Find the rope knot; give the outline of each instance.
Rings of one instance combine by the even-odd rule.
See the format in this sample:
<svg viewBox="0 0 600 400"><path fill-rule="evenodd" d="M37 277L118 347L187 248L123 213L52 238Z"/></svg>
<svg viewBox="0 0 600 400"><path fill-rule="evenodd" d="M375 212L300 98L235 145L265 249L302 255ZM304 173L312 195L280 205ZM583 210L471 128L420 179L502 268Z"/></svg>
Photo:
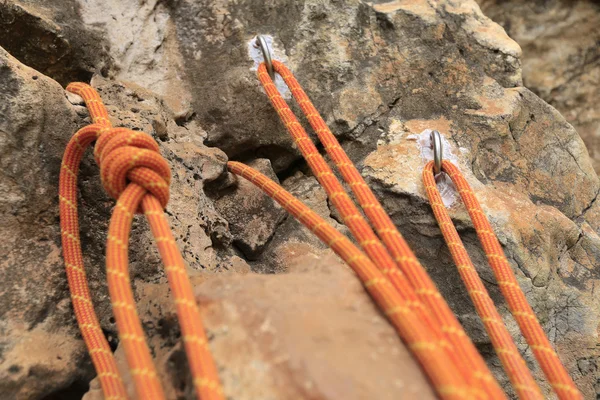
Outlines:
<svg viewBox="0 0 600 400"><path fill-rule="evenodd" d="M113 128L105 125L100 131L94 151L94 155L101 171L101 180L104 188L111 197L118 199L130 181L141 186L156 197L165 209L169 199L169 187L171 179L170 167L160 153L157 143L146 133L123 128Z"/></svg>
<svg viewBox="0 0 600 400"><path fill-rule="evenodd" d="M130 182L141 186L158 199L162 207L166 208L169 198L169 187L171 179L170 167L167 162L161 155L157 144L152 137L145 133L124 128L113 128L106 109L99 95L90 85L80 82L75 82L68 85L66 90L81 96L86 102L93 124L85 128L91 129L94 133L97 141L94 151L95 159L101 170L101 180L104 188L110 196L117 200Z"/></svg>

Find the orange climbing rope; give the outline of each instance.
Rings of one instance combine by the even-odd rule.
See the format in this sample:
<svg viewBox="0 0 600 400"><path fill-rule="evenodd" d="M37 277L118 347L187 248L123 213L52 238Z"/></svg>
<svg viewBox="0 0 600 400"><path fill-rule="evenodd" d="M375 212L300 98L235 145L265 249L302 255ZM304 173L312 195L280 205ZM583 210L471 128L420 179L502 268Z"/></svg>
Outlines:
<svg viewBox="0 0 600 400"><path fill-rule="evenodd" d="M470 258L443 204L441 196L437 188L433 172L433 161L425 166L423 173L423 179L430 203L443 235L459 273L467 288L468 293L487 331L492 343L517 394L522 399L543 399L542 394L530 371L525 363L495 306L472 263Z"/></svg>
<svg viewBox="0 0 600 400"><path fill-rule="evenodd" d="M281 62L272 61L274 71L281 76L342 175L355 194L360 205L383 241L384 246L360 213L312 142L310 138L278 91L271 78L264 63L258 67L258 76L272 104L303 155L314 174L326 191L330 199L342 216L343 220L364 250L392 283L396 289L409 297L413 308L427 322L426 326L433 332L438 344L444 347L454 362L457 373L462 374L471 390L479 397L497 399L506 398L487 366L438 290L411 250L358 171L346 154L290 71Z"/></svg>
<svg viewBox="0 0 600 400"><path fill-rule="evenodd" d="M424 369L440 397L444 399L469 399L473 398L461 375L456 373L455 366L441 346L437 346L431 331L420 318L411 305L411 300L402 292L396 290L385 276L364 253L359 250L348 238L339 232L308 207L280 186L259 172L239 162L227 162L228 169L233 173L249 180L277 202L309 229L335 252L354 270L372 297L392 323Z"/></svg>
<svg viewBox="0 0 600 400"><path fill-rule="evenodd" d="M488 398L506 398L504 394L477 351L435 286L391 220L291 72L280 62L271 60L264 43L259 41L267 62L258 67L258 76L272 104L316 177L341 215L343 220L366 253L398 292L408 297L411 310L418 314L435 337L437 344L443 346L457 371L466 378L471 390L469 395L480 396L484 390ZM552 348L517 283L498 242L482 212L473 206L478 204L469 188L459 191L477 228L478 234L513 314L559 398L580 398L580 394ZM490 335L493 344L519 397L525 399L541 399L542 394L509 334L478 276L458 236L449 219L441 217L439 194L435 186L431 164L424 173L429 195L449 245L462 277ZM275 71L281 76L332 160L355 195L361 207L383 242L384 248L345 191L279 92L273 81ZM460 189L467 184L455 168L451 177ZM396 263L397 269L390 265L390 254ZM445 338L440 338L439 325Z"/></svg>
<svg viewBox="0 0 600 400"><path fill-rule="evenodd" d="M87 147L97 139L94 154L100 167L103 186L111 196L117 200L109 226L106 261L108 286L119 335L139 399L165 399L164 393L155 369L135 306L128 269L128 243L133 217L136 212L142 212L146 215L163 261L176 306L184 344L192 375L197 398L203 400L224 400L216 368L209 350L200 315L182 257L178 249L163 211L169 200L170 167L160 155L158 145L149 135L123 128L113 128L101 99L93 88L83 83L71 83L66 90L81 96L86 102L93 124L80 129L69 142L65 151L61 168L59 190L61 227L64 260L74 309L81 332L96 370L106 399L128 399L112 353L104 336L94 310L84 268L79 233L77 201L77 176L81 160Z"/></svg>
<svg viewBox="0 0 600 400"><path fill-rule="evenodd" d="M501 291L511 312L540 365L551 386L560 399L584 399L557 356L520 287L492 228L470 186L458 168L451 162L444 160L441 164L441 169L448 174L455 185L466 207L496 278ZM477 311L481 317L495 349L519 397L525 399L542 399L540 391L523 360L477 273L443 203L434 178L433 161L427 164L423 172L424 184L435 216L450 251Z"/></svg>
<svg viewBox="0 0 600 400"><path fill-rule="evenodd" d="M455 350L445 338L437 322L419 299L403 272L398 269L393 259L350 198L298 121L278 92L263 65L259 70L259 77L276 109L317 178L328 194L329 198L340 213L343 221L349 228L361 247L374 263L386 276L395 288L408 298L410 306L426 324L428 330L432 332L435 344L442 347L453 360L453 364L459 366L459 359ZM458 369L466 381L469 375L465 369ZM278 63L274 65L276 71L281 74L282 64ZM297 90L294 86L290 86L293 90Z"/></svg>

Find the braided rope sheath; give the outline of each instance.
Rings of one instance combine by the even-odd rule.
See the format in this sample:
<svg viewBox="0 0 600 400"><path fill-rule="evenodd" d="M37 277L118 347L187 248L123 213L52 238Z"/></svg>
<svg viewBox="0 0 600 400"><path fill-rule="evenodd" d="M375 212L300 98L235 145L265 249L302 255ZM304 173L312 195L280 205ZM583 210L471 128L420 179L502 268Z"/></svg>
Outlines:
<svg viewBox="0 0 600 400"><path fill-rule="evenodd" d="M227 162L229 171L250 181L278 203L326 244L350 266L361 280L366 289L396 329L422 366L440 397L444 399L473 399L472 393L465 385L461 375L456 373L455 366L444 350L436 344L431 332L410 305L410 300L401 292L396 290L385 276L362 251L352 244L350 240L339 232L308 207L280 186L259 172L239 162Z"/></svg>
<svg viewBox="0 0 600 400"><path fill-rule="evenodd" d="M451 162L444 160L442 164L442 170L448 174L454 183L467 209L493 272L511 313L517 322L524 337L532 350L553 390L561 400L572 399L583 399L582 394L577 388L558 357L536 317L518 283L499 242L472 189L458 168Z"/></svg>
<svg viewBox="0 0 600 400"><path fill-rule="evenodd" d="M138 396L144 399L166 399L148 347L137 311L132 291L128 270L128 240L134 213L145 194L145 189L132 183L120 195L112 215L110 222L107 240L106 259L106 268L109 292L120 340L123 345L126 358Z"/></svg>
<svg viewBox="0 0 600 400"><path fill-rule="evenodd" d="M494 399L506 399L505 395L492 375L484 361L434 284L413 253L352 162L348 157L288 68L281 62L273 61L274 70L281 75L299 105L330 156L355 194L361 207L377 231L387 248L383 246L368 224L364 219L308 136L287 104L280 94L266 70L264 63L258 67L258 77L275 109L315 175L342 216L344 220L365 251L392 282L396 288L410 295L413 306L422 308L426 305L427 310L421 310L421 316L429 321L428 327L434 331L439 343L448 350L459 372L465 376L471 388L480 392L485 391L488 397ZM373 247L364 247L365 243ZM378 251L370 251L375 247Z"/></svg>
<svg viewBox="0 0 600 400"><path fill-rule="evenodd" d="M66 89L81 96L86 102L93 124L78 131L67 145L61 169L59 194L63 251L73 304L80 328L95 367L106 399L127 399L126 394L112 354L95 315L84 271L80 245L77 206L77 174L81 159L87 146L97 139L94 155L101 168L102 183L109 194L118 200L110 222L107 245L107 280L119 335L134 382L139 399L165 399L164 394L149 351L135 306L128 270L128 241L134 214L141 211L146 215L163 261L175 302L183 339L198 399L207 400L224 400L213 360L209 351L199 312L183 260L175 242L163 211L169 199L170 170L168 164L160 155L158 145L149 135L122 128L112 128L106 110L96 91L87 84L73 82Z"/></svg>
<svg viewBox="0 0 600 400"><path fill-rule="evenodd" d="M344 223L358 241L360 246L374 263L386 276L395 288L408 298L410 306L426 324L428 330L432 332L436 344L443 347L453 362L458 373L462 375L466 384L471 372L463 366L460 355L446 338L435 318L420 300L404 274L396 265L390 254L369 225L317 149L285 101L281 96L267 72L265 65L261 64L258 71L258 75L275 109L303 155L317 179L327 192L329 198L340 214ZM278 73L284 73L283 64L277 63L273 65ZM473 385L468 385L471 390L477 390ZM294 86L290 86L293 92L297 90ZM480 391L480 397L485 397L484 393Z"/></svg>
<svg viewBox="0 0 600 400"><path fill-rule="evenodd" d="M433 172L433 160L425 166L423 173L423 179L428 198L438 224L462 279L491 340L493 346L519 398L523 399L542 400L543 396L539 388L513 340L478 274L447 211L437 187Z"/></svg>

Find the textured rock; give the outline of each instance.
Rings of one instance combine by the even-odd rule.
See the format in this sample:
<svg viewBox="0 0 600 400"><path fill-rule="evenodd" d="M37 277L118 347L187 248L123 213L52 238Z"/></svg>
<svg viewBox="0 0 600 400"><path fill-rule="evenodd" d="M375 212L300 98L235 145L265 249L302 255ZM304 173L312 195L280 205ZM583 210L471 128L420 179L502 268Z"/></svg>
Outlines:
<svg viewBox="0 0 600 400"><path fill-rule="evenodd" d="M0 293L2 343L0 357L0 392L12 399L33 399L53 395L58 398L83 391L94 374L76 325L70 302L60 249L57 194L60 160L68 138L80 127L89 123L86 109L78 104L77 96L70 96L75 105L70 104L63 89L55 82L22 64L0 49L1 112L0 117L2 175L0 182L0 232L6 238L0 245L0 273L3 283ZM215 210L210 200L204 194L202 185L220 177L224 171L225 155L219 150L202 146L203 131L193 125L181 127L174 122L172 115L153 94L139 87L95 79L94 83L102 94L115 124L162 136L162 151L171 164L174 177L169 206L174 233L191 271L248 270L247 265L230 251L218 254L212 244L231 241L227 223ZM116 345L114 320L111 315L103 268L105 236L113 201L104 194L93 158L87 156L82 166L80 183L82 208L80 220L86 267L94 300L101 323L111 343ZM130 264L132 277L141 284L164 280L157 253L145 223L138 218L133 230ZM150 320L148 328L151 337L159 329Z"/></svg>
<svg viewBox="0 0 600 400"><path fill-rule="evenodd" d="M215 202L216 209L229 223L229 229L233 237L233 242L243 253L247 259L255 259L264 249L269 240L271 240L278 225L285 216L285 210L250 182L241 178L237 183L236 187L232 187ZM277 177L273 173L269 159L259 159L247 164L277 181Z"/></svg>
<svg viewBox="0 0 600 400"><path fill-rule="evenodd" d="M191 98L185 77L185 71L174 33L174 26L164 2L158 0L142 1L130 0L126 1L116 0L88 0L79 2L81 18L86 25L101 28L110 46L110 54L116 65L113 76L121 80L134 82L161 95L165 102L174 113L176 119L185 121L191 114L190 104Z"/></svg>
<svg viewBox="0 0 600 400"><path fill-rule="evenodd" d="M108 54L106 43L99 32L83 25L78 13L79 5L76 0L43 1L27 0L11 0L0 2L0 45L20 61L65 85L73 80L89 80L93 73L101 71L105 73L112 67L112 60Z"/></svg>
<svg viewBox="0 0 600 400"><path fill-rule="evenodd" d="M265 272L287 272L294 269L294 266L306 263L310 264L313 257L317 259L331 252L310 230L306 228L294 218L290 216L278 226L276 233L268 247L261 256L262 267ZM313 176L307 176L298 170L294 175L282 182L282 186L317 213L328 222L342 232L348 234L348 229L333 218L333 212L329 209L327 196L324 190Z"/></svg>
<svg viewBox="0 0 600 400"><path fill-rule="evenodd" d="M575 128L586 144L594 163L595 171L600 174L600 112L597 105L600 101L600 48L598 44L600 37L600 5L597 1L589 0L572 1L558 0L535 2L480 0L481 7L487 15L503 26L511 37L517 41L523 49L523 78L525 85L560 111Z"/></svg>
<svg viewBox="0 0 600 400"><path fill-rule="evenodd" d="M0 235L4 238L0 244L0 344L0 391L5 398L32 399L78 380L88 381L92 376L89 370L80 370L85 358L70 306L61 255L57 222L57 181L61 154L70 133L77 129L77 116L57 83L20 63L0 48L0 204Z"/></svg>
<svg viewBox="0 0 600 400"><path fill-rule="evenodd" d="M528 297L568 369L587 398L593 398L600 363L598 354L600 235L600 184L584 145L572 126L554 109L522 85L521 63L528 63L527 54L469 0L363 2L356 0L248 1L79 1L73 20L83 36L100 34L108 43L106 76L117 77L116 81L96 76L91 83L100 90L115 124L146 131L157 139L175 174L168 214L194 282L226 393L233 399L278 398L376 398L424 396L423 378L404 348L372 305L350 272L304 228L248 185L223 171L227 156L260 165L324 217L346 233L272 109L257 80L247 45L257 32L274 35L275 57L284 58L369 182L503 383L507 383L457 274L428 205L421 183L422 153L413 135L432 128L440 129L486 210ZM0 358L0 391L14 398L80 398L94 374L72 317L60 254L55 183L64 144L76 129L90 122L76 95L67 100L59 85L2 53L0 106L1 216L0 233L4 233L0 273L5 283L0 290L2 344ZM138 217L133 233L130 266L140 313L168 398L189 398L191 386L167 285L146 224ZM83 241L94 299L107 337L117 347L103 272L104 237L113 201L104 195L93 159L85 158L80 181ZM457 201L450 211L476 264L512 332L516 333L463 206ZM71 3L26 1L29 12L47 9L45 23L66 30L66 23L55 16ZM86 400L101 399L97 381L92 381ZM540 372L521 338L518 343L539 378ZM260 223L262 236L254 235L249 221ZM73 53L88 51L69 39ZM31 41L34 50L44 51L41 41ZM249 192L257 202L237 200ZM28 353L25 344L41 351ZM75 74L65 66L65 77Z"/></svg>
<svg viewBox="0 0 600 400"><path fill-rule="evenodd" d="M223 379L228 397L238 399L296 399L301 398L332 399L393 399L398 398L435 399L425 379L391 327L377 310L351 271L334 256L308 257L298 254L297 258L302 261L290 273L279 275L248 275L238 278L223 276L198 286L199 302L206 304L206 323L215 336L212 343L213 352L220 365L224 367Z"/></svg>
<svg viewBox="0 0 600 400"><path fill-rule="evenodd" d="M325 2L314 0L306 0L291 6L286 0L258 4L248 1L237 2L183 1L174 2L172 10L189 78L193 85L194 106L199 118L209 135L208 142L221 148L233 157L255 151L260 156L268 155L277 171L286 166L297 154L268 104L248 61L246 45L254 32L275 34L275 57L284 52L290 66L338 135L355 137L391 104L408 94L403 88L409 80L424 81L439 68L439 59L449 64L446 35L452 35L452 47L461 49L464 58L488 69L491 76L508 85L514 86L520 82L518 45L507 39L503 31L480 13L475 3L467 2L470 6L455 6L454 2L443 2L437 7L425 1L411 2L396 1L373 6L357 1ZM407 35L400 43L392 43L392 37L398 38L401 32ZM213 87L219 87L220 96L210 94ZM397 16L390 18L386 12L392 12ZM299 21L291 25L285 21ZM209 58L209 63L198 63Z"/></svg>

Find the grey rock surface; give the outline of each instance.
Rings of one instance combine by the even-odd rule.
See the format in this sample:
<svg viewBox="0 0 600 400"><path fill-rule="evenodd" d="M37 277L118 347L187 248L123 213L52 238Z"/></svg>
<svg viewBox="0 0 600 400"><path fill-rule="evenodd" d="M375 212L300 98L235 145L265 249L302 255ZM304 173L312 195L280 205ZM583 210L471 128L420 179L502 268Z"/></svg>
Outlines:
<svg viewBox="0 0 600 400"><path fill-rule="evenodd" d="M111 57L108 53L108 45L101 32L88 25L84 25L80 17L80 3L76 0L51 0L47 1L27 0L5 0L0 3L0 46L27 65L65 85L74 80L89 80L94 73L106 73L114 68Z"/></svg>

